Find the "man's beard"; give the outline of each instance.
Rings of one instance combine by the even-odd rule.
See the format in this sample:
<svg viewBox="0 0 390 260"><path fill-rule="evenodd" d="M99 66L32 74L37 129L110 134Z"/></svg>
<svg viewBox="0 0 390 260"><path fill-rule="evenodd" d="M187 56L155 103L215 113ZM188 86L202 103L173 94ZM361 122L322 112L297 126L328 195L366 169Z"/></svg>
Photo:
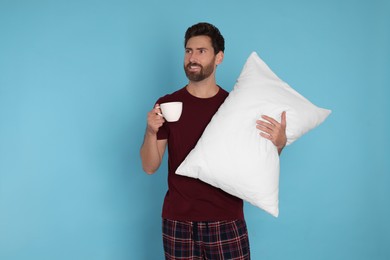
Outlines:
<svg viewBox="0 0 390 260"><path fill-rule="evenodd" d="M197 63L188 63L187 66L184 66L185 73L187 77L190 81L198 82L203 80L209 77L214 71L214 67L212 63L209 64L204 67L201 65ZM191 72L190 69L191 66L197 66L201 69L199 71L195 72Z"/></svg>

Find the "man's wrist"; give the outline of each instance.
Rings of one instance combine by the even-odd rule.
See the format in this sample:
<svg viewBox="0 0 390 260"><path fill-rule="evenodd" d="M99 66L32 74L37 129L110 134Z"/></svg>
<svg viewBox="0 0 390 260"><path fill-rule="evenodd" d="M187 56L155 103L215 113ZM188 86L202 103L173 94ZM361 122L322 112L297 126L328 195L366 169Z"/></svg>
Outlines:
<svg viewBox="0 0 390 260"><path fill-rule="evenodd" d="M157 140L157 132L156 132L149 128L147 128L145 132L145 138L156 138Z"/></svg>

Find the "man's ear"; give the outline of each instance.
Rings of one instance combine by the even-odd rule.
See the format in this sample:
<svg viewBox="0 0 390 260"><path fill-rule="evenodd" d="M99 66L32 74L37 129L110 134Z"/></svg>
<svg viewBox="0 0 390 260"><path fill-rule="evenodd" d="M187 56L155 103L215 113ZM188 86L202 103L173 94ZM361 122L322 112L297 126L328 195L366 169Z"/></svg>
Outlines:
<svg viewBox="0 0 390 260"><path fill-rule="evenodd" d="M224 52L220 51L219 52L218 54L217 52L216 59L216 65L218 65L222 63L224 56Z"/></svg>

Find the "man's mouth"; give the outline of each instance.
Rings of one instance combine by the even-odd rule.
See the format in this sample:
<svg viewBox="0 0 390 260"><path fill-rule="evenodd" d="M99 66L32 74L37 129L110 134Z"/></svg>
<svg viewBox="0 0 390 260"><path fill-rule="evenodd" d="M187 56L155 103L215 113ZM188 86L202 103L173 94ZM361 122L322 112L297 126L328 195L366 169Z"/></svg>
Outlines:
<svg viewBox="0 0 390 260"><path fill-rule="evenodd" d="M198 71L202 69L202 66L198 64L191 63L187 65L187 69L190 71Z"/></svg>

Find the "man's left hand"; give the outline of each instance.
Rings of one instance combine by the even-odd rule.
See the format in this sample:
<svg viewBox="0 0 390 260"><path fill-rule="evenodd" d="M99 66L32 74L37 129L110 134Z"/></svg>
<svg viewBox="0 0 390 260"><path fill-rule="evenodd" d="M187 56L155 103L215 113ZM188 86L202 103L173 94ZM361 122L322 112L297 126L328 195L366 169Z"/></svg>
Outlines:
<svg viewBox="0 0 390 260"><path fill-rule="evenodd" d="M258 120L256 121L257 125L256 128L260 130L261 130L260 135L265 138L271 141L277 147L279 154L280 154L282 150L285 146L287 141L286 132L286 112L284 111L281 115L281 121L280 123L273 118L265 115L261 116L263 120Z"/></svg>

